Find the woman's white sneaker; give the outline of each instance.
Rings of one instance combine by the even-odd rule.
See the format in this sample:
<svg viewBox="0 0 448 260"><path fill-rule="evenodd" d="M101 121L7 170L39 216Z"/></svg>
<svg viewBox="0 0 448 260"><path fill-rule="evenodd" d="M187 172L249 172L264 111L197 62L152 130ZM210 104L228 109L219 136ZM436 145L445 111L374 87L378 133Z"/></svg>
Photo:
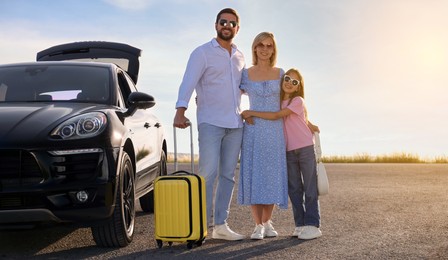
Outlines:
<svg viewBox="0 0 448 260"><path fill-rule="evenodd" d="M264 237L277 237L278 235L278 233L274 228L271 220L266 221L268 222L263 223L264 229Z"/></svg>
<svg viewBox="0 0 448 260"><path fill-rule="evenodd" d="M321 230L317 227L313 226L304 226L302 231L299 233L298 238L301 239L305 240L314 239L320 237L322 234Z"/></svg>
<svg viewBox="0 0 448 260"><path fill-rule="evenodd" d="M256 225L254 230L251 236L251 239L256 240L260 240L264 238L264 233L265 229L263 225L261 224L257 224L259 225Z"/></svg>

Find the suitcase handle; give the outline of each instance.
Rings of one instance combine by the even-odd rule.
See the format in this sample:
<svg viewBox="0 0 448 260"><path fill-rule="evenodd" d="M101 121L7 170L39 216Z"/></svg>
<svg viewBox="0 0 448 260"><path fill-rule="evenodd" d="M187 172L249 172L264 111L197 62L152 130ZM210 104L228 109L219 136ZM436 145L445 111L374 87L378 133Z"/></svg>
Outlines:
<svg viewBox="0 0 448 260"><path fill-rule="evenodd" d="M178 175L182 174L191 175L193 174L189 172L184 170L179 170L174 172L173 171L172 175L175 175L180 174Z"/></svg>
<svg viewBox="0 0 448 260"><path fill-rule="evenodd" d="M192 126L190 121L187 121L188 126L189 124L190 132L190 140L191 158L191 172L194 173L194 155L193 136L193 131ZM174 141L174 166L176 173L178 170L177 151L177 140L176 127L173 127Z"/></svg>

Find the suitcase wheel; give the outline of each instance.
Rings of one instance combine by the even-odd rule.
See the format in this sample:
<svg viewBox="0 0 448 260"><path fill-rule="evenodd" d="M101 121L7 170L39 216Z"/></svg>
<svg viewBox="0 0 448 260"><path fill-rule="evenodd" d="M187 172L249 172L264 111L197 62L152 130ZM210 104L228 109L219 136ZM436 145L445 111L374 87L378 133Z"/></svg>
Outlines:
<svg viewBox="0 0 448 260"><path fill-rule="evenodd" d="M188 241L187 246L188 249L192 249L193 247L194 241Z"/></svg>
<svg viewBox="0 0 448 260"><path fill-rule="evenodd" d="M162 240L157 239L157 241L156 239L157 245L159 249L162 248L163 244Z"/></svg>
<svg viewBox="0 0 448 260"><path fill-rule="evenodd" d="M201 247L203 243L205 239L206 238L202 239L196 242L196 244L199 248L200 245Z"/></svg>

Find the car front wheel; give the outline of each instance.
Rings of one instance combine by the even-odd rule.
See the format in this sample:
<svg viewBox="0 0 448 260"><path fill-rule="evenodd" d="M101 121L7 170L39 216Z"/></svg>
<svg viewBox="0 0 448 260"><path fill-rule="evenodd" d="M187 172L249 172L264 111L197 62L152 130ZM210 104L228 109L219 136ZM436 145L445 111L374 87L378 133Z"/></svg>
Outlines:
<svg viewBox="0 0 448 260"><path fill-rule="evenodd" d="M133 239L135 219L135 195L134 172L132 163L128 154L124 152L124 154L122 158L120 171L117 183L118 187L118 191L116 197L116 203L114 211L111 217L105 221L103 225L95 226L91 228L94 240L98 246L107 247L123 247L128 245Z"/></svg>

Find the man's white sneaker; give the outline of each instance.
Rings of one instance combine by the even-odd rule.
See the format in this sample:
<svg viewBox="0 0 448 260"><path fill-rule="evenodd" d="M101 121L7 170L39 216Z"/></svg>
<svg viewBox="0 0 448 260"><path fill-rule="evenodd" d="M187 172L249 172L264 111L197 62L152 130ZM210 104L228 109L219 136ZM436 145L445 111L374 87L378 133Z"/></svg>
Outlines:
<svg viewBox="0 0 448 260"><path fill-rule="evenodd" d="M278 235L278 233L274 228L271 220L266 221L268 222L263 223L264 229L264 237L277 237Z"/></svg>
<svg viewBox="0 0 448 260"><path fill-rule="evenodd" d="M322 234L321 230L317 227L313 226L304 226L302 231L299 233L298 238L301 239L305 240L314 239L320 237Z"/></svg>
<svg viewBox="0 0 448 260"><path fill-rule="evenodd" d="M296 227L292 235L294 237L298 237L298 236L302 231L304 227L302 226L298 226L300 227Z"/></svg>
<svg viewBox="0 0 448 260"><path fill-rule="evenodd" d="M251 236L251 239L258 240L260 240L264 238L264 231L265 229L263 225L261 224L257 224Z"/></svg>
<svg viewBox="0 0 448 260"><path fill-rule="evenodd" d="M218 225L217 225L213 228L212 237L214 239L219 239L232 241L241 240L245 238L245 236L237 233L233 231L228 227L227 222L226 224Z"/></svg>

